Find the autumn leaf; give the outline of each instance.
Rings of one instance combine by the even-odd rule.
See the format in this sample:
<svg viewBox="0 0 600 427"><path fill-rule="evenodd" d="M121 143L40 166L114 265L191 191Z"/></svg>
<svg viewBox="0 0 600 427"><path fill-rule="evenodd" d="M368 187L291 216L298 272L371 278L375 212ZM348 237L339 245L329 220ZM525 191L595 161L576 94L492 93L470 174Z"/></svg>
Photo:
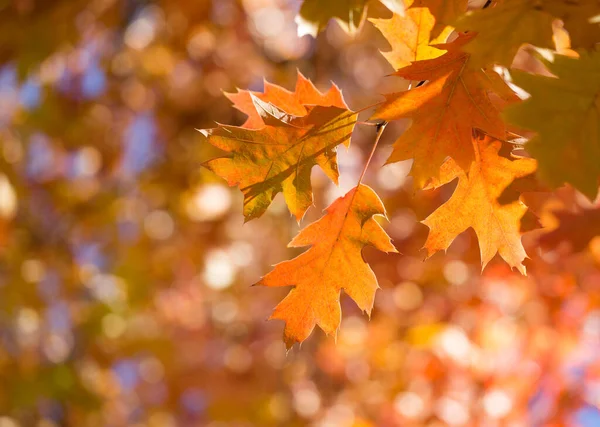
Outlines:
<svg viewBox="0 0 600 427"><path fill-rule="evenodd" d="M302 36L308 34L316 37L317 33L323 30L331 19L335 19L344 30L349 33L354 33L359 29L363 22L366 15L366 6L369 0L305 0L296 18L296 22L298 25L298 36ZM395 13L404 14L404 4L402 0L380 0L385 6Z"/></svg>
<svg viewBox="0 0 600 427"><path fill-rule="evenodd" d="M296 342L302 342L309 336L316 324L328 334L337 332L341 318L340 291L344 290L356 303L360 309L370 314L378 285L375 275L362 257L362 250L366 245L371 245L384 252L397 252L389 237L373 217L377 215L385 215L385 209L380 199L372 189L365 185L359 185L331 204L322 218L303 229L290 243L290 247L312 246L308 250L294 259L277 264L272 272L263 277L257 284L272 287L295 286L275 309L270 319L285 320L284 340L288 349Z"/></svg>
<svg viewBox="0 0 600 427"><path fill-rule="evenodd" d="M298 26L298 36L309 34L316 38L317 33L323 30L331 19L335 19L344 30L351 34L356 32L361 26L365 18L368 0L304 0L296 19ZM412 5L413 8L426 8L430 10L430 15L434 17L434 21L431 31L434 39L439 38L449 24L453 23L466 9L468 0L380 0L389 10L402 17L405 13L405 8Z"/></svg>
<svg viewBox="0 0 600 427"><path fill-rule="evenodd" d="M501 195L498 197L498 201L501 205L513 203L519 199L523 193L550 193L550 189L538 180L537 174L534 171L533 173L517 178L511 182L511 184L505 188Z"/></svg>
<svg viewBox="0 0 600 427"><path fill-rule="evenodd" d="M403 15L405 11L406 6L410 5L410 0L379 0L382 4L386 6L389 10L396 14Z"/></svg>
<svg viewBox="0 0 600 427"><path fill-rule="evenodd" d="M289 91L283 87L264 81L264 93L240 90L236 93L224 93L233 103L235 108L248 116L247 120L242 127L256 129L263 127L264 123L252 100L251 94L265 102L271 103L280 109L292 115L299 116L303 116L307 114L307 105L334 106L345 109L349 109L343 99L342 94L338 87L334 83L326 93L322 93L315 87L313 83L298 71L297 76L297 82L294 92Z"/></svg>
<svg viewBox="0 0 600 427"><path fill-rule="evenodd" d="M554 17L540 8L539 1L527 0L505 0L496 2L494 6L469 12L458 19L454 26L461 31L473 31L477 33L477 37L473 38L463 49L471 55L471 61L473 65L481 66L499 64L510 67L519 48L524 44L528 43L539 47L550 48L554 47L553 38L552 23Z"/></svg>
<svg viewBox="0 0 600 427"><path fill-rule="evenodd" d="M436 188L458 178L458 184L451 198L422 222L431 229L424 246L428 257L441 250L446 250L455 238L470 227L474 229L479 242L482 266L485 267L497 252L511 267L515 267L524 275L526 271L522 262L525 258L526 254L521 242L520 221L528 208L519 200L501 206L497 200L505 188L516 178L530 174L536 167L536 160L523 158L515 160L510 160L498 154L502 144L490 138L479 140L473 139L473 144L477 151L477 160L473 162L467 174L454 160L450 159L442 166L439 179L432 183L431 188Z"/></svg>
<svg viewBox="0 0 600 427"><path fill-rule="evenodd" d="M430 81L426 85L404 92L385 95L386 99L374 114L374 118L386 120L397 120L403 118L412 118L412 124L395 143L393 151L386 163L392 163L409 159L414 159L411 171L416 189L424 187L430 178L438 176L440 167L449 155L463 170L468 170L475 157L472 141L473 129L477 128L494 137L504 139L505 135L505 127L497 107L490 99L490 93L495 93L498 97L513 101L518 99L496 73L469 66L469 55L462 51L462 46L473 36L462 36L451 43L437 46L448 51L444 55L434 59L419 61L397 71L395 75L414 81Z"/></svg>
<svg viewBox="0 0 600 427"><path fill-rule="evenodd" d="M598 192L598 180L600 174L600 98L600 52L582 53L580 58L573 58L554 54L553 60L541 59L554 77L534 75L515 70L511 72L513 82L532 96L520 104L510 107L506 112L507 119L517 126L535 131L537 135L526 144L527 151L539 161L539 173L541 178L551 186L557 187L566 182L571 184L591 199L595 198Z"/></svg>
<svg viewBox="0 0 600 427"><path fill-rule="evenodd" d="M542 228L541 218L544 206L552 196L551 190L543 183L539 179L536 173L532 173L516 178L508 185L498 197L497 200L501 206L510 204L520 200L527 206L528 210L521 219L520 229L522 233ZM517 151L510 152L513 157Z"/></svg>
<svg viewBox="0 0 600 427"><path fill-rule="evenodd" d="M349 146L350 138L357 118L356 114L346 109L330 106L305 106L308 114L300 117L291 115L284 111L251 95L256 108L266 126L259 129L220 125L218 128L201 131L212 145L231 153L228 157L216 158L205 163L206 167L221 177L225 178L230 186L239 186L244 195L244 214L246 222L262 215L279 192L283 192L284 197L290 211L299 222L312 203L313 199L310 178L311 170L314 165L319 165L330 179L337 184L338 174L336 155L336 146L342 144Z"/></svg>
<svg viewBox="0 0 600 427"><path fill-rule="evenodd" d="M444 51L432 45L439 43L443 43L452 31L452 27L446 27L438 37L431 39L431 32L435 24L435 19L428 8L422 7L414 7L407 10L404 16L395 13L390 19L369 19L384 36L391 46L391 51L381 53L396 70L409 65L415 61L435 58L443 55Z"/></svg>
<svg viewBox="0 0 600 427"><path fill-rule="evenodd" d="M552 25L553 27L553 39L556 53L567 56L575 57L575 58L580 56L575 50L571 49L571 40L568 32L564 27L564 23L559 20L555 20Z"/></svg>
<svg viewBox="0 0 600 427"><path fill-rule="evenodd" d="M581 211L574 213L566 211L552 212L559 223L558 227L552 231L544 235L539 239L539 243L546 248L553 248L564 242L568 243L573 251L578 252L585 249L593 238L600 235L600 209L585 209Z"/></svg>
<svg viewBox="0 0 600 427"><path fill-rule="evenodd" d="M333 0L325 2L318 0L305 0L296 18L296 22L298 25L298 36L310 35L314 37L325 28L331 19L335 19L344 30L349 33L355 33L360 27L366 15L366 6L367 0Z"/></svg>
<svg viewBox="0 0 600 427"><path fill-rule="evenodd" d="M573 48L592 48L595 44L600 43L600 22L597 20L600 15L600 2L596 0L544 0L540 2L529 0L540 8L547 11L554 16L562 20L564 24L564 28L569 32L571 43Z"/></svg>
<svg viewBox="0 0 600 427"><path fill-rule="evenodd" d="M457 18L465 12L467 8L468 0L415 0L411 3L413 7L427 7L435 19L435 24L432 30L432 37L437 38L443 31L444 33L446 27L453 24ZM407 6L409 6L409 2L407 2Z"/></svg>

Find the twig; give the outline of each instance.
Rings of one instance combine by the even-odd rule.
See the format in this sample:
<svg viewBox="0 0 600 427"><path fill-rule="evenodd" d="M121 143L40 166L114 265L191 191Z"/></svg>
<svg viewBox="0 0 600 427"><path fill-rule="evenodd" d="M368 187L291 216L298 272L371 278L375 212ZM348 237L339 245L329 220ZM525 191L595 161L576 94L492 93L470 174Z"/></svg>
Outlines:
<svg viewBox="0 0 600 427"><path fill-rule="evenodd" d="M373 157L375 151L377 147L378 143L385 128L388 123L387 120L376 124L377 128L377 132L376 136L375 141L370 154L366 162L358 181L357 186L361 184L367 169Z"/></svg>
<svg viewBox="0 0 600 427"><path fill-rule="evenodd" d="M380 102L375 103L362 108L356 111L353 112L355 113L360 113L371 108L381 105L384 101L380 101Z"/></svg>

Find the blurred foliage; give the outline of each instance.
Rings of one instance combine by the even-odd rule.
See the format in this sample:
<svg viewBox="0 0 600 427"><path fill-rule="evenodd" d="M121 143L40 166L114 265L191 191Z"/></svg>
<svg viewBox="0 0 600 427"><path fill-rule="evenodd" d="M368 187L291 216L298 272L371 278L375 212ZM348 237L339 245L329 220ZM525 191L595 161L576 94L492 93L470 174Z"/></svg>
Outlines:
<svg viewBox="0 0 600 427"><path fill-rule="evenodd" d="M301 4L290 0L147 0L2 0L0 8L0 426L314 426L599 425L600 367L597 356L600 345L600 247L594 238L582 252L534 250L536 234L526 239L528 277L522 277L495 258L481 276L475 235L461 234L447 252L422 263L426 228L418 222L449 196L449 188L414 195L407 162L381 167L403 125L389 126L366 180L383 197L391 221L387 229L404 256L364 251L381 283L370 322L348 298L341 300L345 316L336 342L317 332L300 348L286 354L280 323L264 321L285 292L250 287L276 263L299 252L284 246L298 230L279 197L264 216L243 226L241 194L231 190L199 164L217 154L193 128L209 128L216 122L242 124L246 118L234 110L221 91L234 92L236 87L262 90L263 78L291 89L299 70L325 90L333 79L355 110L379 101L378 93L406 88L407 82L383 77L393 71L378 51L389 48L370 23L353 39L332 24L316 39L297 37L294 18ZM319 205L308 212L306 223L319 218L321 209L354 185L376 132L372 126L356 129L350 149L340 151L341 184L337 188L315 170L312 181ZM551 227L556 221L550 210L588 209L593 206L569 187L538 203L541 222ZM368 16L377 18L390 13L374 1ZM534 58L523 58L522 66L537 67Z"/></svg>

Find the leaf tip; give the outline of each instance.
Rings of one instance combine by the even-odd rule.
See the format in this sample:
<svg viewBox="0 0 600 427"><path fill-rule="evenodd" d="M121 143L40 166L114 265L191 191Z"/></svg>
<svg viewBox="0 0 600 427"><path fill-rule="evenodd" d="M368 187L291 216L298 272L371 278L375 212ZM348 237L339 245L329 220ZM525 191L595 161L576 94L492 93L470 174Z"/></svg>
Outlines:
<svg viewBox="0 0 600 427"><path fill-rule="evenodd" d="M308 209L308 208L303 211L294 213L291 213L292 217L293 215L298 225L300 225L300 224L304 218ZM314 206L314 201L313 203L309 206Z"/></svg>
<svg viewBox="0 0 600 427"><path fill-rule="evenodd" d="M317 34L319 30L319 26L303 18L300 13L296 15L294 20L297 25L297 35L299 38L308 35L316 38Z"/></svg>
<svg viewBox="0 0 600 427"><path fill-rule="evenodd" d="M515 267L523 276L527 276L527 272L526 268L524 264L521 263L515 266ZM512 267L511 268L512 270Z"/></svg>
<svg viewBox="0 0 600 427"><path fill-rule="evenodd" d="M207 129L201 129L195 128L195 130L202 134L204 137L208 138L209 136L209 130Z"/></svg>
<svg viewBox="0 0 600 427"><path fill-rule="evenodd" d="M285 344L286 348L286 355L290 351L295 344L295 343L299 343L299 347L301 348L302 344L302 342L296 338L294 337L289 336L285 331L284 334L283 340Z"/></svg>

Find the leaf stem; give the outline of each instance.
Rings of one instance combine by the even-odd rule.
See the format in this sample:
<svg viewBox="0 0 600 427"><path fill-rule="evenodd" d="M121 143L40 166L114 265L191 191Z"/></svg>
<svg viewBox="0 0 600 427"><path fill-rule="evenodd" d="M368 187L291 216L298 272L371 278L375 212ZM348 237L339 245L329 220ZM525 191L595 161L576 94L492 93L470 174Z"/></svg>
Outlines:
<svg viewBox="0 0 600 427"><path fill-rule="evenodd" d="M474 137L472 137L471 140L473 148L475 152L475 161L478 163L482 162L481 161L481 157L479 144L476 141Z"/></svg>
<svg viewBox="0 0 600 427"><path fill-rule="evenodd" d="M367 169L372 159L382 134L384 130L388 123L388 122L384 121L377 124L377 132L375 140L372 149L363 169L358 181L357 186L361 184Z"/></svg>

